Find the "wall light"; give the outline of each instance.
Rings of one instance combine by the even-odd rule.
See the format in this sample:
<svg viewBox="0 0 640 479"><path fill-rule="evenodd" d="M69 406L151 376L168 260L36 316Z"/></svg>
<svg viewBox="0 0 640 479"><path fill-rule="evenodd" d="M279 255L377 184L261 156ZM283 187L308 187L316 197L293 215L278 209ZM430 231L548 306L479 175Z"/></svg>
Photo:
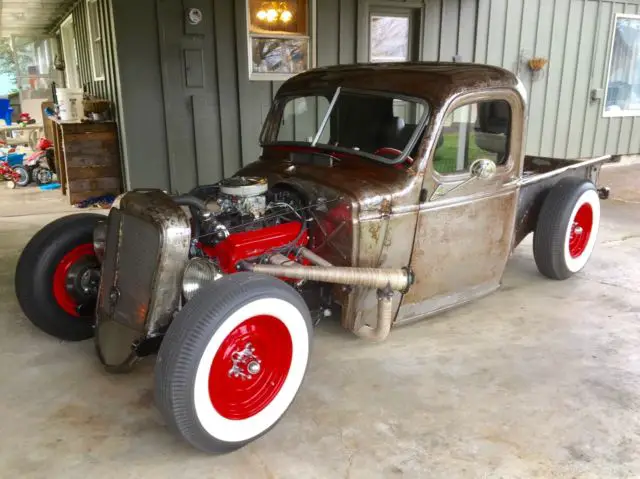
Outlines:
<svg viewBox="0 0 640 479"><path fill-rule="evenodd" d="M286 10L285 10L281 13L280 17L280 20L285 23L287 23L291 21L293 17L293 15L290 11Z"/></svg>
<svg viewBox="0 0 640 479"><path fill-rule="evenodd" d="M256 15L257 19L263 22L273 23L279 20L283 23L290 23L293 19L293 13L288 8L286 2L267 2L262 4L261 8Z"/></svg>

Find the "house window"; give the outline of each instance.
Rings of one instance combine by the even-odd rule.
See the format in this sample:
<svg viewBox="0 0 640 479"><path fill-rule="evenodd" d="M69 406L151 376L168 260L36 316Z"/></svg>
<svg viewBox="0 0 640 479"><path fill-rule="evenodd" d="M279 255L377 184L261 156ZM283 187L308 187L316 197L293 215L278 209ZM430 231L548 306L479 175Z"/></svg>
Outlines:
<svg viewBox="0 0 640 479"><path fill-rule="evenodd" d="M294 75L305 71L313 66L313 54L312 50L313 30L311 21L313 0L266 1L260 0L247 0L248 27L249 75L251 80L284 80Z"/></svg>
<svg viewBox="0 0 640 479"><path fill-rule="evenodd" d="M88 29L90 44L90 53L93 77L94 80L104 80L104 74L103 41L99 23L98 0L87 0L87 5Z"/></svg>
<svg viewBox="0 0 640 479"><path fill-rule="evenodd" d="M605 100L604 115L609 117L620 116L640 116L640 15L616 14L614 21L614 25Z"/></svg>
<svg viewBox="0 0 640 479"><path fill-rule="evenodd" d="M410 18L409 14L402 15L380 14L373 13L370 17L370 62L400 62L409 60L410 36Z"/></svg>

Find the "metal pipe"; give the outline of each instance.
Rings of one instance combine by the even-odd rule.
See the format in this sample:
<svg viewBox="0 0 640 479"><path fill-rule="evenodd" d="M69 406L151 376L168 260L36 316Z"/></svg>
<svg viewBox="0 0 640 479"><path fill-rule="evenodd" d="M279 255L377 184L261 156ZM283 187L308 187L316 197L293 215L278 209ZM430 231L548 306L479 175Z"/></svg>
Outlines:
<svg viewBox="0 0 640 479"><path fill-rule="evenodd" d="M207 207L206 202L192 195L185 194L183 195L172 197L173 201L179 205L184 206L189 206L194 208L202 212L207 212Z"/></svg>
<svg viewBox="0 0 640 479"><path fill-rule="evenodd" d="M300 247L298 250L301 256L318 266L328 267L332 267L334 265L310 250L304 247Z"/></svg>
<svg viewBox="0 0 640 479"><path fill-rule="evenodd" d="M353 285L380 289L389 288L394 291L406 291L412 283L412 276L407 269L384 269L340 267L306 266L299 265L283 266L245 263L244 267L253 272L293 279L300 279L348 285Z"/></svg>
<svg viewBox="0 0 640 479"><path fill-rule="evenodd" d="M287 257L279 253L277 253L272 255L268 258L270 263L274 265L281 266L286 266L288 263L293 264L299 264Z"/></svg>
<svg viewBox="0 0 640 479"><path fill-rule="evenodd" d="M376 326L374 328L368 325L364 325L354 332L359 337L372 341L377 342L385 340L389 334L391 329L393 314L392 316L393 307L392 309L393 292L387 288L384 290L378 290L377 296L378 300L378 317Z"/></svg>

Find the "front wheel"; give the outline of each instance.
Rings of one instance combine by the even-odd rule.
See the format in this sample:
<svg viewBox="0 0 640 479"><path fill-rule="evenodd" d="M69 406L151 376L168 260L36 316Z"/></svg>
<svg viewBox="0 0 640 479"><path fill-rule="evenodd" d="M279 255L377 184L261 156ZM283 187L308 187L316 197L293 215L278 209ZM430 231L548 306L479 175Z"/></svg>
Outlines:
<svg viewBox="0 0 640 479"><path fill-rule="evenodd" d="M29 170L26 166L18 165L13 167L14 174L14 181L17 186L24 187L28 185L31 181L31 175Z"/></svg>
<svg viewBox="0 0 640 479"><path fill-rule="evenodd" d="M15 279L15 289L18 301L27 318L35 325L45 332L60 339L75 341L87 339L93 336L94 312L100 277L100 264L93 249L93 230L98 223L105 219L103 215L87 213L67 216L53 221L36 233L22 251L16 268Z"/></svg>
<svg viewBox="0 0 640 479"><path fill-rule="evenodd" d="M176 315L158 353L155 375L156 404L170 428L196 448L209 453L222 453L237 449L263 435L277 423L292 403L302 383L308 365L312 327L309 311L301 296L287 284L275 278L248 273L237 273L218 280L202 290Z"/></svg>

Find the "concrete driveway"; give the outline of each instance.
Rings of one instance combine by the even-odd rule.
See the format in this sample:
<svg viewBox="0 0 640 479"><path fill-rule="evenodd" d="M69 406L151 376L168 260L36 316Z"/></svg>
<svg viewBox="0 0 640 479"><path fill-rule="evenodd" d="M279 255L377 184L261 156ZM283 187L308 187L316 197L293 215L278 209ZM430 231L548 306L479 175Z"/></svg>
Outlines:
<svg viewBox="0 0 640 479"><path fill-rule="evenodd" d="M102 372L91 342L64 344L36 330L21 314L13 293L13 274L18 252L37 228L54 218L37 205L3 211L0 223L0 297L2 301L0 345L0 476L20 478L125 478L129 477L240 478L353 478L562 477L599 478L640 476L640 197L640 165L606 167L601 181L614 187L614 198L603 204L602 228L594 255L586 270L567 282L555 282L541 278L534 265L529 237L518 249L508 267L503 289L490 297L429 320L394 331L388 341L380 345L367 344L346 333L328 320L317 329L311 367L302 392L284 419L262 439L231 455L206 457L170 436L152 407L152 360L145 361L131 375L113 376ZM51 201L59 215L70 212L51 191ZM12 192L1 190L0 200L4 205Z"/></svg>

